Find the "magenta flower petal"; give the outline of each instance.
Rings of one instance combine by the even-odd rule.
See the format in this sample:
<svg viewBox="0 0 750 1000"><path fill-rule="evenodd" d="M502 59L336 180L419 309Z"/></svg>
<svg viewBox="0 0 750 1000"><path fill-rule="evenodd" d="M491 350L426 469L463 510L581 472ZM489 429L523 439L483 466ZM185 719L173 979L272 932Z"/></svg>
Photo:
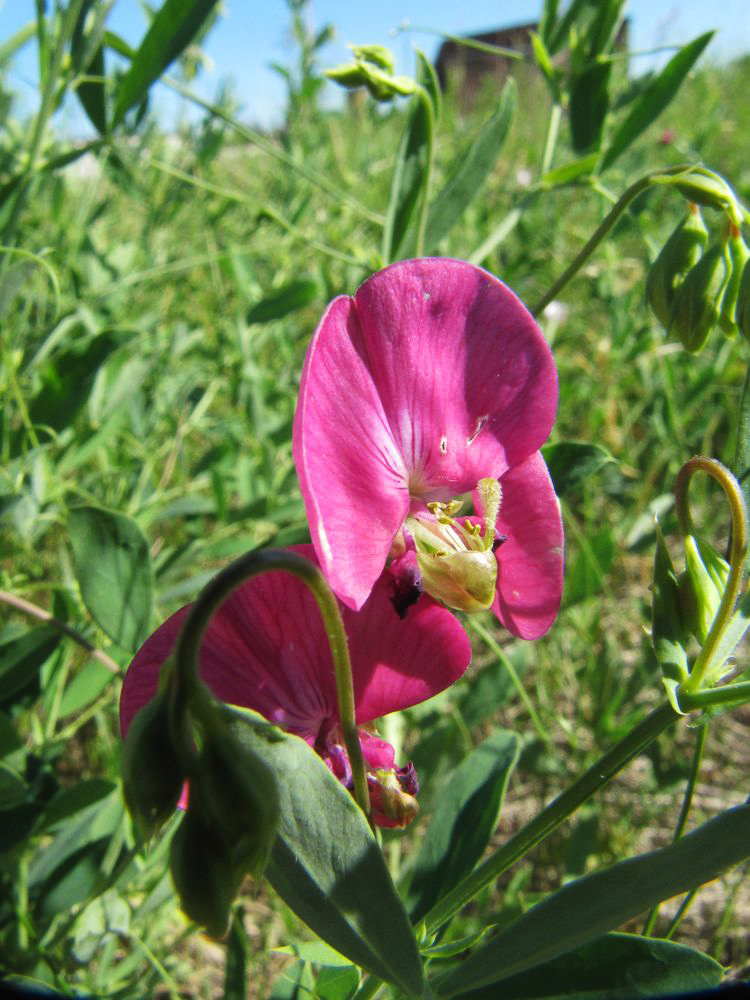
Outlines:
<svg viewBox="0 0 750 1000"><path fill-rule="evenodd" d="M515 635L525 639L535 639L546 633L555 619L561 601L563 568L563 532L558 501L546 466L540 453L536 452L520 465L513 467L502 479L503 499L496 530L508 538L497 550L498 570L498 589L493 609L503 624Z"/></svg>
<svg viewBox="0 0 750 1000"><path fill-rule="evenodd" d="M529 312L508 288L487 272L459 260L433 258L398 262L370 277L351 298L337 298L325 313L308 349L294 429L294 455L316 550L330 584L343 602L356 609L362 606L389 558L402 553L406 518L435 500L446 504L475 489L481 479L500 479L535 453L550 433L557 405L557 375L551 351Z"/></svg>
<svg viewBox="0 0 750 1000"><path fill-rule="evenodd" d="M470 491L481 477L497 477L539 448L549 434L557 407L557 375L551 351L534 320L514 293L490 273L460 260L429 258L398 262L373 275L355 292L354 301L364 337L370 368L382 407L409 473L412 492L421 495L423 484L441 500Z"/></svg>
<svg viewBox="0 0 750 1000"><path fill-rule="evenodd" d="M229 597L208 626L200 656L201 677L219 699L252 709L314 744L320 733L326 734L339 720L331 655L317 606L304 583L287 573L272 572L251 579ZM408 610L402 620L388 598L390 581L382 581L361 613L345 612L345 623L350 641L358 724L366 723L383 714L412 705L438 692L461 676L470 660L470 646L464 631L451 614L429 600ZM125 735L133 717L156 693L160 668L170 653L188 609L184 608L171 617L146 641L133 660L124 680L120 709L122 731ZM314 560L311 545L296 550Z"/></svg>
<svg viewBox="0 0 750 1000"><path fill-rule="evenodd" d="M342 296L330 304L311 343L303 372L294 428L293 450L315 549L326 577L341 600L354 609L361 607L382 571L394 537L409 509L408 475L386 419L372 376L354 302Z"/></svg>
<svg viewBox="0 0 750 1000"><path fill-rule="evenodd" d="M396 613L392 602L393 582L388 573L384 573L376 584L370 597L359 613L343 608L344 620L350 643L358 724L363 723L422 702L451 685L462 675L471 657L471 647L466 633L455 617L425 595L406 611L402 621Z"/></svg>

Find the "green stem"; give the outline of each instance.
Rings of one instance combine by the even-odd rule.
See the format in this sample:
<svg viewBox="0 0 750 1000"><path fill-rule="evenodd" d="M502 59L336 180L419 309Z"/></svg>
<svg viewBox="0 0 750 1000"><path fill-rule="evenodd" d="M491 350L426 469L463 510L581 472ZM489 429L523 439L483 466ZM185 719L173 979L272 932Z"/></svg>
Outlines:
<svg viewBox="0 0 750 1000"><path fill-rule="evenodd" d="M604 786L624 767L644 750L653 740L680 717L668 702L653 711L626 736L606 753L565 791L552 802L503 846L438 902L423 919L427 933L433 932L444 924L476 895L543 840L595 793Z"/></svg>
<svg viewBox="0 0 750 1000"><path fill-rule="evenodd" d="M599 244L610 231L631 202L652 184L658 183L661 178L683 173L691 169L688 165L680 165L676 167L657 170L646 175L628 188L616 203L591 237L563 273L531 310L533 315L538 316L580 269L585 263Z"/></svg>
<svg viewBox="0 0 750 1000"><path fill-rule="evenodd" d="M486 627L476 617L470 617L467 622L470 628L476 632L496 655L500 663L507 672L518 695L529 715L536 732L544 744L548 745L551 740L540 719L510 660Z"/></svg>
<svg viewBox="0 0 750 1000"><path fill-rule="evenodd" d="M738 483L732 473L718 461L697 455L684 464L678 475L675 487L676 511L681 531L683 535L695 534L687 500L689 483L694 473L699 470L706 472L720 484L729 503L731 513L732 535L729 577L711 628L681 693L693 694L700 690L722 636L733 613L741 587L747 550L747 516L744 499Z"/></svg>
<svg viewBox="0 0 750 1000"><path fill-rule="evenodd" d="M353 774L355 799L365 815L369 816L369 798L365 766L358 735L351 665L346 635L338 604L318 567L301 555L280 548L249 552L238 558L206 585L185 620L174 649L174 671L172 679L172 717L179 727L189 701L200 714L200 705L206 702L205 688L199 678L199 652L204 634L213 615L234 590L249 579L263 572L285 571L299 578L310 589L320 611L330 646L335 673L339 712L339 721Z"/></svg>
<svg viewBox="0 0 750 1000"><path fill-rule="evenodd" d="M718 707L725 706L729 707L741 705L750 701L750 681L733 684L728 684L715 688L693 692L689 691L678 690L678 698L681 708L687 712L712 707Z"/></svg>
<svg viewBox="0 0 750 1000"><path fill-rule="evenodd" d="M692 803L703 756L708 728L707 724L698 728L692 760L691 770L684 793L682 805L673 836L672 842L674 843L682 837ZM659 911L658 903L650 913L642 932L642 936L651 936Z"/></svg>
<svg viewBox="0 0 750 1000"><path fill-rule="evenodd" d="M418 223L415 242L415 257L422 257L424 250L429 202L433 170L434 148L434 136L435 126L432 102L426 89L422 85L417 85L416 95L421 102L426 116L427 128L427 159L424 186L421 198Z"/></svg>

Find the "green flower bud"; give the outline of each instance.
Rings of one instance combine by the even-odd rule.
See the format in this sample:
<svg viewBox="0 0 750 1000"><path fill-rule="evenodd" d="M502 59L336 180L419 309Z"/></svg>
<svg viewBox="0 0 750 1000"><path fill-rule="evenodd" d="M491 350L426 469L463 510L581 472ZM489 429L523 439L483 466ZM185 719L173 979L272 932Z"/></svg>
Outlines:
<svg viewBox="0 0 750 1000"><path fill-rule="evenodd" d="M665 678L678 683L688 677L688 663L685 648L689 633L683 618L682 596L676 575L662 535L657 524L657 541L654 564L654 573L652 589L652 642L656 656Z"/></svg>
<svg viewBox="0 0 750 1000"><path fill-rule="evenodd" d="M728 277L728 271L724 241L713 244L687 275L677 291L668 330L669 336L676 336L690 353L700 353L718 319L720 303Z"/></svg>
<svg viewBox="0 0 750 1000"><path fill-rule="evenodd" d="M166 696L161 692L137 713L131 724L124 744L122 764L123 791L127 806L144 837L150 837L173 814L181 795L185 774L171 739Z"/></svg>
<svg viewBox="0 0 750 1000"><path fill-rule="evenodd" d="M735 319L738 329L746 340L750 343L750 261L748 261L743 268L738 289L737 300L735 310Z"/></svg>
<svg viewBox="0 0 750 1000"><path fill-rule="evenodd" d="M376 44L352 46L351 50L356 60L372 64L385 71L390 75L393 75L395 71L395 60L392 52L386 47Z"/></svg>
<svg viewBox="0 0 750 1000"><path fill-rule="evenodd" d="M395 63L392 53L384 47L379 45L352 46L355 62L326 70L325 75L332 80L349 89L365 86L377 101L390 101L396 96L409 96L415 92L416 84L410 77L394 75Z"/></svg>
<svg viewBox="0 0 750 1000"><path fill-rule="evenodd" d="M647 300L654 313L664 328L668 329L674 304L676 290L688 272L697 264L708 242L708 233L697 205L691 205L687 217L683 219L668 239L655 261L648 275L646 290Z"/></svg>
<svg viewBox="0 0 750 1000"><path fill-rule="evenodd" d="M727 582L730 570L729 565L710 544L689 534L684 540L686 557L686 572L681 575L679 583L680 597L683 619L687 628L694 634L700 643L705 643L719 607Z"/></svg>
<svg viewBox="0 0 750 1000"><path fill-rule="evenodd" d="M729 261L729 276L722 299L719 317L719 326L728 337L735 337L738 332L737 311L739 294L742 277L747 263L750 258L750 252L736 227L730 226L730 236L727 242Z"/></svg>
<svg viewBox="0 0 750 1000"><path fill-rule="evenodd" d="M218 725L206 734L191 784L191 795L195 786L203 810L212 828L225 842L232 866L239 872L258 875L264 870L276 835L279 817L279 806L276 780L270 767L255 753L243 744L222 725Z"/></svg>
<svg viewBox="0 0 750 1000"><path fill-rule="evenodd" d="M170 851L170 869L181 907L188 917L203 927L210 936L218 938L223 936L228 926L231 906L243 877L232 864L226 846L211 827L191 787L191 800L185 817L173 836Z"/></svg>
<svg viewBox="0 0 750 1000"><path fill-rule="evenodd" d="M697 167L684 174L679 174L670 177L663 182L674 185L689 201L708 207L720 210L734 209L736 204L734 194L730 186L718 175L704 168Z"/></svg>

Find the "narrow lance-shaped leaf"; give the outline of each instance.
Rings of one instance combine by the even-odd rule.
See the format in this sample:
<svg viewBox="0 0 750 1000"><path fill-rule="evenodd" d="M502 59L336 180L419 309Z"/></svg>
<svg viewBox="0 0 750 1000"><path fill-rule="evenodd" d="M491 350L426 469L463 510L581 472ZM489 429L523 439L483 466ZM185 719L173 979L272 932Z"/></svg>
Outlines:
<svg viewBox="0 0 750 1000"><path fill-rule="evenodd" d="M414 220L428 180L434 122L434 107L430 86L431 78L420 73L420 82L427 92L428 102L418 93L412 100L413 107L400 145L393 171L388 209L383 236L383 258L386 263L399 257L399 251L410 226Z"/></svg>
<svg viewBox="0 0 750 1000"><path fill-rule="evenodd" d="M518 740L514 733L503 730L495 733L473 750L451 774L419 852L410 889L408 904L413 920L417 921L448 891L470 872L481 857L495 829L509 779L519 756Z"/></svg>
<svg viewBox="0 0 750 1000"><path fill-rule="evenodd" d="M430 254L459 220L470 203L479 192L498 159L508 135L516 104L516 85L513 79L509 78L503 89L497 110L492 114L470 146L458 159L457 167L429 208L424 249Z"/></svg>
<svg viewBox="0 0 750 1000"><path fill-rule="evenodd" d="M200 31L216 4L218 0L166 0L156 15L134 56L130 68L121 81L117 90L113 118L113 127L121 123L127 112L142 100L151 86L166 69L187 47Z"/></svg>
<svg viewBox="0 0 750 1000"><path fill-rule="evenodd" d="M724 973L719 963L705 954L674 942L612 932L570 953L521 973L461 995L459 1000L496 1000L500 995L505 1000L561 1000L565 997L575 997L579 1000L632 1000L634 996L651 997L686 993L718 986Z"/></svg>
<svg viewBox="0 0 750 1000"><path fill-rule="evenodd" d="M600 172L608 168L658 116L670 103L684 80L714 35L711 30L684 46L655 77L647 87L615 134L613 140L603 154L599 168Z"/></svg>
<svg viewBox="0 0 750 1000"><path fill-rule="evenodd" d="M448 997L495 982L560 956L620 926L663 900L711 881L728 868L750 856L750 803L726 811L669 846L619 863L569 884L534 907L435 984L439 996Z"/></svg>
<svg viewBox="0 0 750 1000"><path fill-rule="evenodd" d="M315 933L352 962L393 983L409 995L422 996L423 981L422 967L413 930L392 882L380 850L363 813L317 754L300 738L287 734L269 740L268 725L252 712L245 722L239 714L232 724L233 733L269 764L278 780L280 815L279 831L266 872L269 881L286 903ZM266 732L252 721L264 722Z"/></svg>
<svg viewBox="0 0 750 1000"><path fill-rule="evenodd" d="M572 81L569 110L572 141L574 149L579 154L599 146L606 116L609 108L609 84L612 68L612 62L608 60L594 62Z"/></svg>

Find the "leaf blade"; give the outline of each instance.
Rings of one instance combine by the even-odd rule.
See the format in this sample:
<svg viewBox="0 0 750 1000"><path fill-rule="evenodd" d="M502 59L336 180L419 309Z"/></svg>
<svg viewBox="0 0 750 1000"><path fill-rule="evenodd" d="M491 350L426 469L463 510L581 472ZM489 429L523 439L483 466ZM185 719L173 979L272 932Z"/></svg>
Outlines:
<svg viewBox="0 0 750 1000"><path fill-rule="evenodd" d="M604 172L658 116L669 104L685 78L712 38L714 31L708 31L680 49L647 87L617 131L612 141L604 151L597 172Z"/></svg>

